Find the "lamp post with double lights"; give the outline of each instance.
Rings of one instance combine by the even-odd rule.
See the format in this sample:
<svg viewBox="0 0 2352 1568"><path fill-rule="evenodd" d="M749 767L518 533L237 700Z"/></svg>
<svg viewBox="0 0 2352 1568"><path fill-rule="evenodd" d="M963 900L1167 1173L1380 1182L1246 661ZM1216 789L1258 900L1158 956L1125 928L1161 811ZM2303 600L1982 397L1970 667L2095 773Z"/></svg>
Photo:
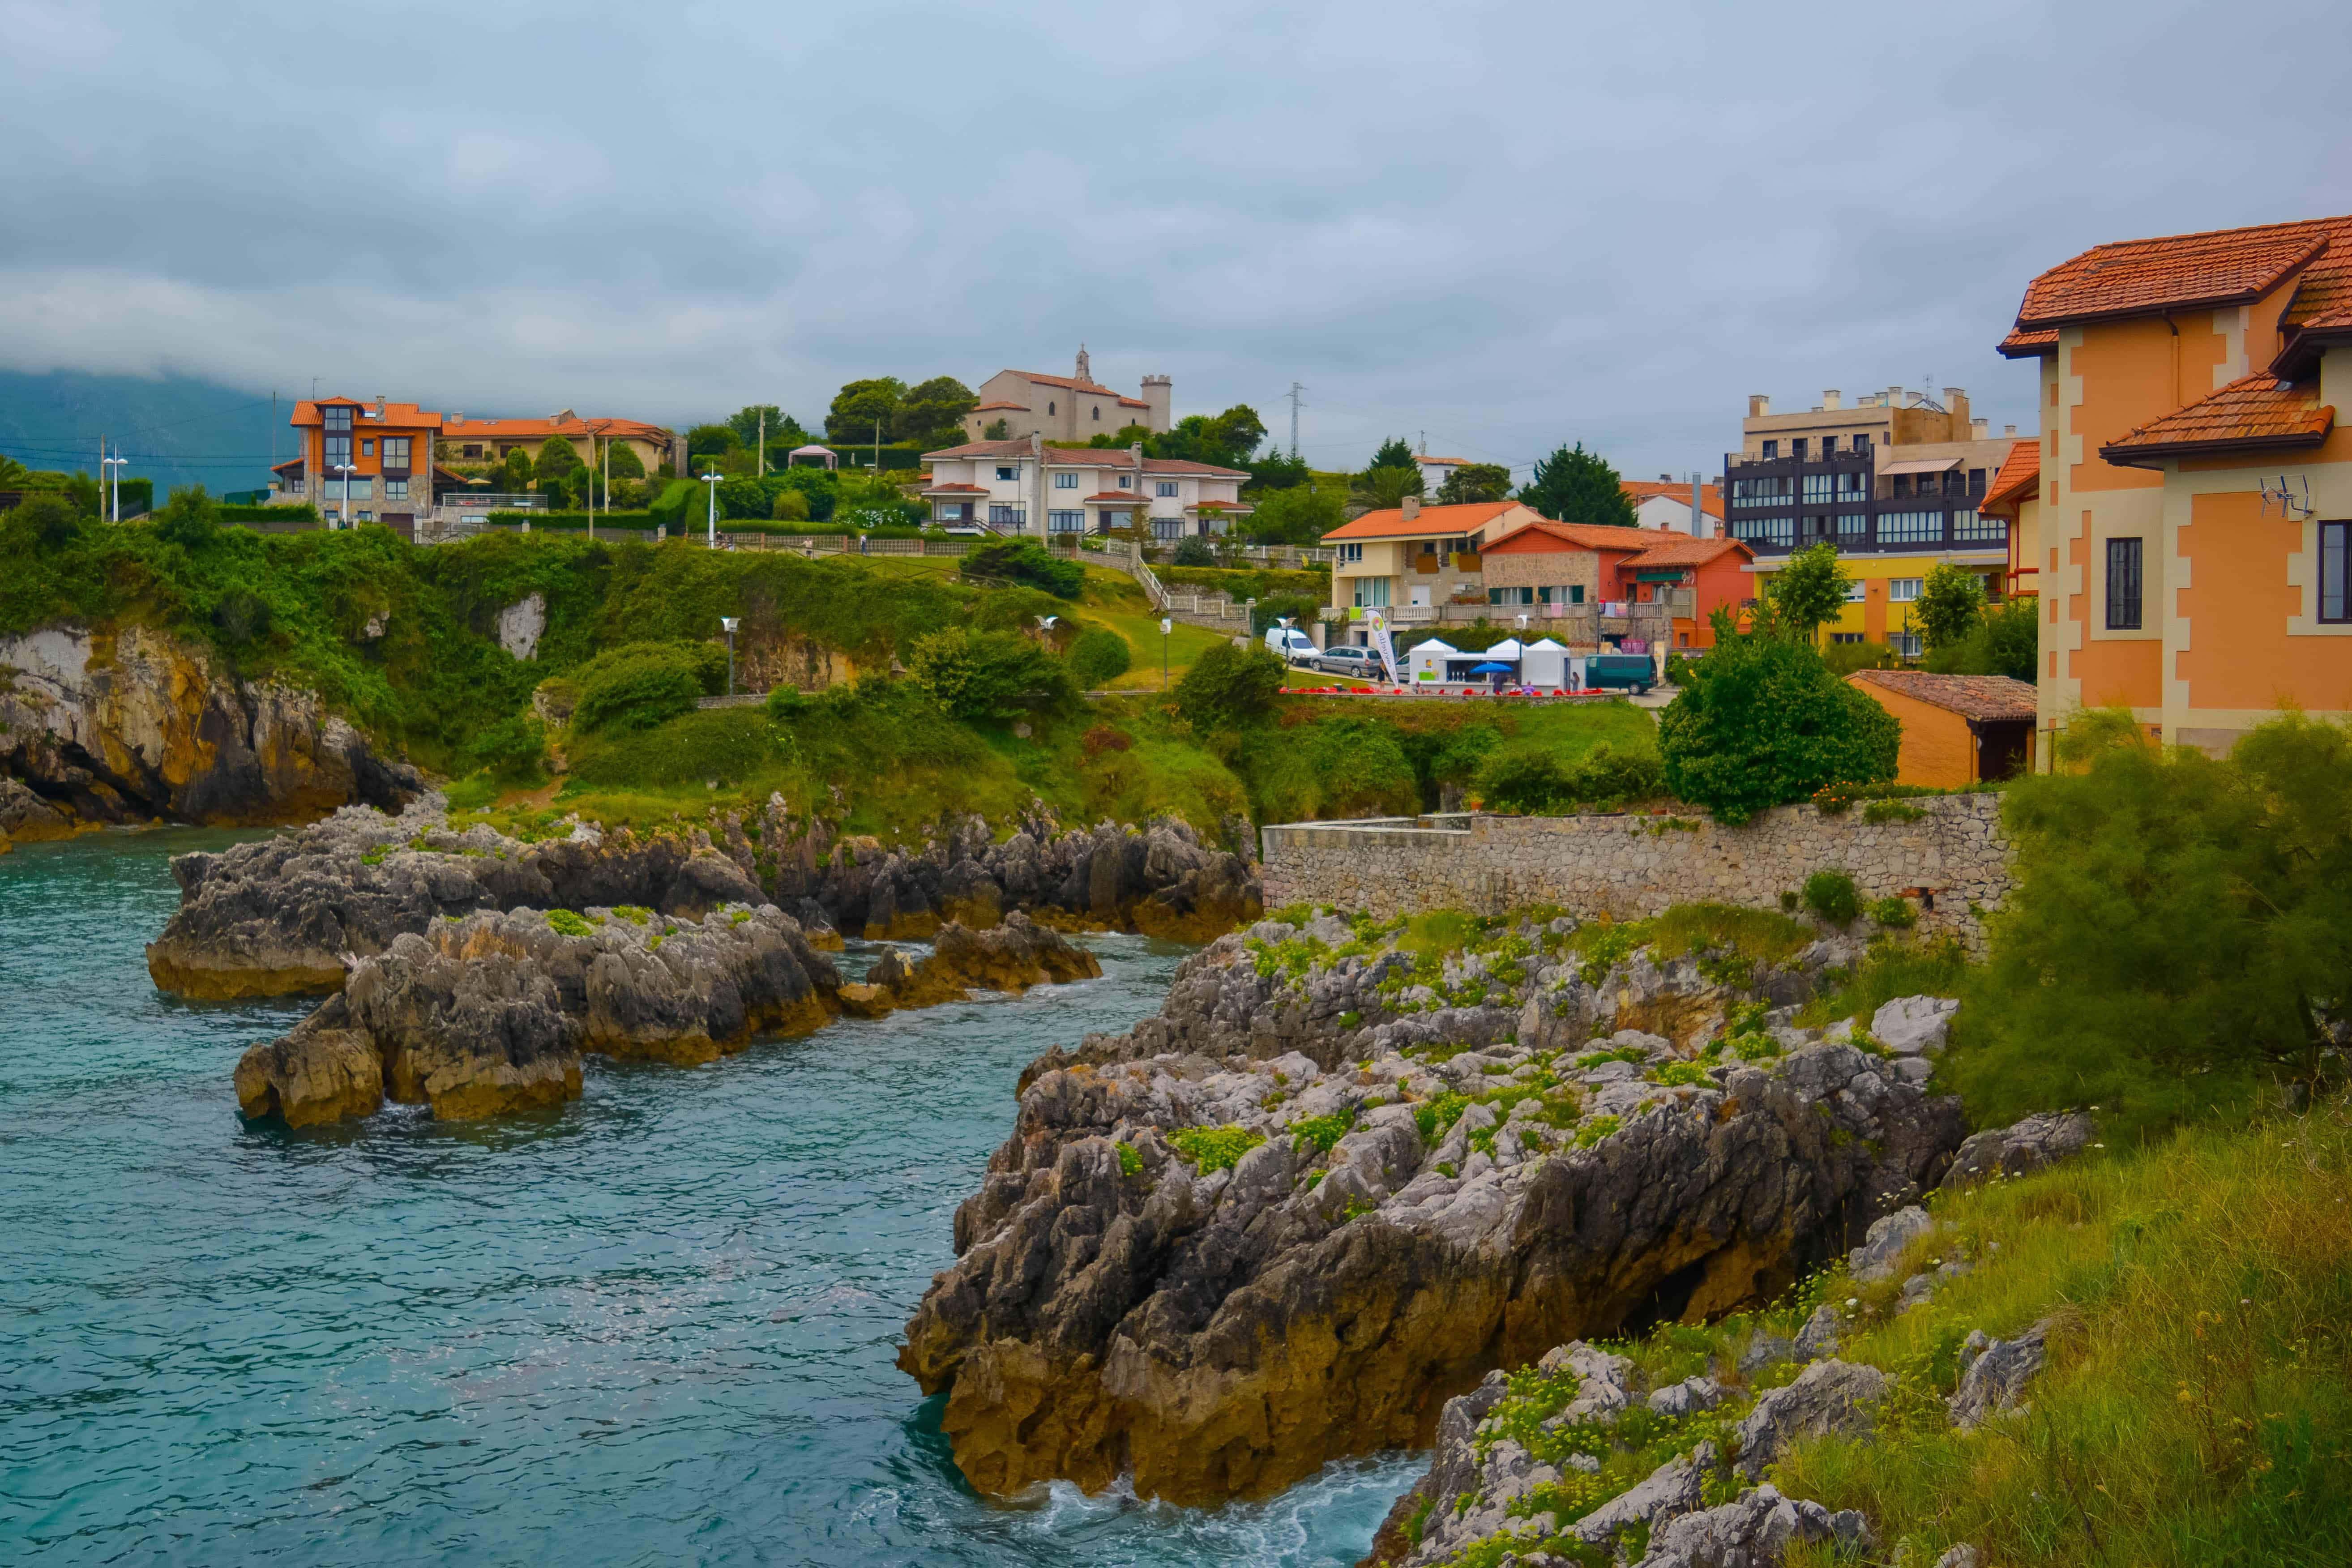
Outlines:
<svg viewBox="0 0 2352 1568"><path fill-rule="evenodd" d="M357 471L355 465L344 463L331 466L331 471L342 475L343 490L337 526L347 531L351 526L351 477Z"/></svg>
<svg viewBox="0 0 2352 1568"><path fill-rule="evenodd" d="M110 521L116 523L121 521L120 510L119 468L128 464L129 459L118 457L102 458L102 467L105 471L110 493Z"/></svg>
<svg viewBox="0 0 2352 1568"><path fill-rule="evenodd" d="M698 477L709 484L709 508L707 531L707 546L715 549L716 487L723 476L713 470Z"/></svg>

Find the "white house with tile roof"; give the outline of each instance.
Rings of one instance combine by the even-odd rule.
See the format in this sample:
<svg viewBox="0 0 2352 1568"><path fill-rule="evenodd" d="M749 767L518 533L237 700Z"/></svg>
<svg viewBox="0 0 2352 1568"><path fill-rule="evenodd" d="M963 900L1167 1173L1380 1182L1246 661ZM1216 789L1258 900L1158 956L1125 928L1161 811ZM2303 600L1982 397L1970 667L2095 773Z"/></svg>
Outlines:
<svg viewBox="0 0 2352 1568"><path fill-rule="evenodd" d="M1019 439L973 442L924 455L931 474L923 492L936 521L977 523L1010 535L1094 534L1142 522L1160 540L1223 533L1253 509L1238 496L1248 472L1192 461L1144 457L1139 446L1116 448L1055 447L1035 434Z"/></svg>
<svg viewBox="0 0 2352 1568"><path fill-rule="evenodd" d="M1139 425L1157 434L1171 428L1172 380L1167 375L1144 375L1137 396L1129 397L1092 379L1088 353L1082 344L1076 354L1074 374L1066 377L1007 369L989 377L978 389L979 405L963 417L967 437L977 442L991 426L1002 420L1010 437L1020 438L1034 434L1049 440L1085 442L1098 434L1114 434L1129 425Z"/></svg>

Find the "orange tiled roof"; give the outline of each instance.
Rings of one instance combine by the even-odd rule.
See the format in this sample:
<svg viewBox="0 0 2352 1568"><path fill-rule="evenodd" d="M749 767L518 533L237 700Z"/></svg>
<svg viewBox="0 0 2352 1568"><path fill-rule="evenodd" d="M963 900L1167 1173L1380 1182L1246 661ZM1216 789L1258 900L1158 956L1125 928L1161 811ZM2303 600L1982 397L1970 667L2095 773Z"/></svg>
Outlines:
<svg viewBox="0 0 2352 1568"><path fill-rule="evenodd" d="M439 428L444 417L436 412L425 411L414 403L384 403L383 418L373 417L377 404L346 397L297 400L289 425L298 427L321 426L324 420L320 409L328 405L348 405L366 412L362 421L364 425L395 428Z"/></svg>
<svg viewBox="0 0 2352 1568"><path fill-rule="evenodd" d="M949 483L927 486L928 490L932 493L942 493L950 492L982 494L987 493L986 488L976 484L961 483Z"/></svg>
<svg viewBox="0 0 2352 1568"><path fill-rule="evenodd" d="M1687 482L1622 480L1620 489L1637 505L1644 500L1661 496L1687 503L1691 487ZM1725 515L1722 489L1719 485L1708 484L1702 487L1701 506L1705 514L1719 518Z"/></svg>
<svg viewBox="0 0 2352 1568"><path fill-rule="evenodd" d="M575 416L568 418L534 418L514 419L469 418L444 423L444 430L455 438L541 440L554 436L649 440L666 443L669 437L667 429L641 421L621 418L583 418Z"/></svg>
<svg viewBox="0 0 2352 1568"><path fill-rule="evenodd" d="M1541 518L1489 546L1489 552L1516 553L1549 552L1564 549L1621 550L1636 554L1653 547L1661 538L1656 531L1621 526L1565 523Z"/></svg>
<svg viewBox="0 0 2352 1568"><path fill-rule="evenodd" d="M1848 678L1853 681L1879 685L1892 691L1976 721L2032 721L2037 717L2036 688L2031 683L2007 677L1947 674L1910 669L1862 669Z"/></svg>
<svg viewBox="0 0 2352 1568"><path fill-rule="evenodd" d="M1325 541L1433 537L1471 533L1523 502L1510 500L1423 506L1413 519L1406 520L1401 507L1367 512L1322 536Z"/></svg>
<svg viewBox="0 0 2352 1568"><path fill-rule="evenodd" d="M2303 276L2283 320L2287 326L2352 301L2352 216L2110 243L2094 247L2041 274L2029 285L2013 330L1998 347L2008 357L2028 357L2055 349L2057 328L2064 322L2252 301L2302 268Z"/></svg>
<svg viewBox="0 0 2352 1568"><path fill-rule="evenodd" d="M1983 511L2030 497L2039 487L2041 442L2037 439L2020 439L2012 443L2011 451L1992 479L1980 507Z"/></svg>
<svg viewBox="0 0 2352 1568"><path fill-rule="evenodd" d="M975 413L993 411L1012 411L1029 412L1028 405L1008 401L1000 400L979 405L971 411Z"/></svg>
<svg viewBox="0 0 2352 1568"><path fill-rule="evenodd" d="M2285 383L2267 372L2239 378L2196 403L2135 429L2099 451L2108 462L2127 466L2160 457L2245 447L2313 446L2324 441L2336 418L2334 407L2321 405L2316 383Z"/></svg>
<svg viewBox="0 0 2352 1568"><path fill-rule="evenodd" d="M1118 501L1132 503L1141 499L1139 492L1133 489L1112 489L1097 492L1084 498L1087 502Z"/></svg>
<svg viewBox="0 0 2352 1568"><path fill-rule="evenodd" d="M2030 331L2021 326L2014 328L1997 346L1997 352L2009 358L2036 357L2042 353L2054 352L2058 343L2058 330L2054 327Z"/></svg>
<svg viewBox="0 0 2352 1568"><path fill-rule="evenodd" d="M1048 467L1134 468L1135 463L1130 447L1067 447L1045 443L1045 461ZM1032 447L1027 437L1003 440L971 442L921 454L922 459L985 459L1032 457ZM1191 460L1147 458L1143 461L1143 471L1159 475L1249 479L1249 472Z"/></svg>
<svg viewBox="0 0 2352 1568"><path fill-rule="evenodd" d="M1655 567L1703 565L1736 550L1753 556L1753 549L1742 540L1723 536L1702 539L1675 532L1661 536L1652 533L1644 535L1660 541L1624 563L1637 570Z"/></svg>
<svg viewBox="0 0 2352 1568"><path fill-rule="evenodd" d="M1118 398L1122 397L1115 390L1092 382L1082 382L1071 378L1050 375L1038 373L1016 372L1033 384L1066 389L1081 393Z"/></svg>

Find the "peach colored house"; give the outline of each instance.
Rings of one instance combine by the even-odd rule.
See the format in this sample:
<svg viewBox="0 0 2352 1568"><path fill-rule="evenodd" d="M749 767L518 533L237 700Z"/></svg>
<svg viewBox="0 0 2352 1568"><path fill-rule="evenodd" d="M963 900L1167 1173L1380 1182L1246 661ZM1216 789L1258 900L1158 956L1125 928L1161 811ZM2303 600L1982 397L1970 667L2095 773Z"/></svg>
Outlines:
<svg viewBox="0 0 2352 1568"><path fill-rule="evenodd" d="M1897 783L1937 788L1959 788L1982 781L2006 778L2032 768L2038 698L2034 685L2005 677L1939 674L1912 669L1864 669L1848 676L1848 683L1867 693L1898 720L1902 729Z"/></svg>
<svg viewBox="0 0 2352 1568"><path fill-rule="evenodd" d="M2043 419L2034 558L2017 564L2039 576L2042 609L2039 726L2062 728L2079 706L2123 705L2162 739L2218 751L2287 703L2332 718L2352 713L2352 216L2100 245L2032 279L2001 353L2040 361Z"/></svg>

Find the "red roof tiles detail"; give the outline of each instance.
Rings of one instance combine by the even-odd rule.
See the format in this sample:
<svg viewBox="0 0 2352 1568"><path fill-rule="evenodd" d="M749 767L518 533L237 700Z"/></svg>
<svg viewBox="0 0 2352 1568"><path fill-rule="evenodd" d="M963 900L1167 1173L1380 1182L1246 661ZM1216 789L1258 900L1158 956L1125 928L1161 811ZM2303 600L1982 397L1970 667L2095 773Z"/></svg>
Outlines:
<svg viewBox="0 0 2352 1568"><path fill-rule="evenodd" d="M2029 285L2016 321L2021 328L2043 328L2072 321L2251 300L2262 295L2328 247L2332 225L2324 219L2116 242L2097 246L2041 274Z"/></svg>
<svg viewBox="0 0 2352 1568"><path fill-rule="evenodd" d="M1511 510L1524 505L1522 501L1502 500L1421 507L1416 516L1406 520L1401 507L1370 511L1321 536L1327 541L1340 540L1434 537L1471 533Z"/></svg>
<svg viewBox="0 0 2352 1568"><path fill-rule="evenodd" d="M1686 482L1622 480L1620 489L1638 506L1642 501L1659 497L1678 500L1687 505L1691 486ZM1720 485L1708 484L1702 488L1701 505L1704 514L1719 518L1725 516L1723 494Z"/></svg>
<svg viewBox="0 0 2352 1568"><path fill-rule="evenodd" d="M1541 519L1510 533L1486 548L1491 552L1512 553L1538 553L1567 549L1608 550L1639 553L1651 548L1661 539L1658 532L1620 526L1566 523Z"/></svg>
<svg viewBox="0 0 2352 1568"><path fill-rule="evenodd" d="M1753 555L1753 549L1743 541L1725 536L1701 539L1681 534L1660 534L1645 532L1645 536L1659 541L1625 563L1635 570L1675 566L1701 566L1734 552Z"/></svg>
<svg viewBox="0 0 2352 1568"><path fill-rule="evenodd" d="M2037 439L2020 439L2013 443L2009 454L1992 479L1979 509L1986 511L2030 497L2039 488L2041 442Z"/></svg>
<svg viewBox="0 0 2352 1568"><path fill-rule="evenodd" d="M2037 716L2036 688L2031 683L2005 677L1945 674L1909 669L1864 669L1854 672L1851 679L1874 685L1975 721L2033 721Z"/></svg>
<svg viewBox="0 0 2352 1568"><path fill-rule="evenodd" d="M2239 378L2198 402L2141 426L2101 448L2101 457L2118 464L2203 449L2247 447L2317 445L2335 424L2335 408L2320 404L2316 383L2284 383L2266 372Z"/></svg>

